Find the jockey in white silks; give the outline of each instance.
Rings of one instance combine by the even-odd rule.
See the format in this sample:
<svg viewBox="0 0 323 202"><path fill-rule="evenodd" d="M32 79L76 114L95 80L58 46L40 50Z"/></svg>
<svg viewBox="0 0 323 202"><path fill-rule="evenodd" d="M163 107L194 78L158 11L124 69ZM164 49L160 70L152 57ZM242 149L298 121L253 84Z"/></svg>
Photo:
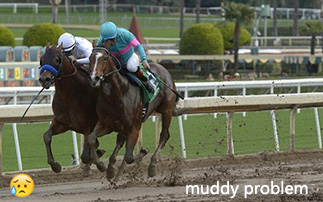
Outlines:
<svg viewBox="0 0 323 202"><path fill-rule="evenodd" d="M91 55L93 47L91 43L87 39L80 37L76 37L69 33L64 33L59 37L58 42L58 46L62 44L63 46L63 51L70 59L72 63L77 62L75 63L82 64L88 66L89 62L89 56Z"/></svg>

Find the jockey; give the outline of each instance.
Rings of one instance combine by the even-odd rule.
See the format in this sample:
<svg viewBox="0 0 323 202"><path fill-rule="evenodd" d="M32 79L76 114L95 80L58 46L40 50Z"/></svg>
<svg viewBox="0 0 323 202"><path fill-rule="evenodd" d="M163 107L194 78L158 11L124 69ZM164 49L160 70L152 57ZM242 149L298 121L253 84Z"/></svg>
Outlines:
<svg viewBox="0 0 323 202"><path fill-rule="evenodd" d="M149 64L147 60L145 52L142 46L135 36L129 31L123 28L117 28L113 22L107 22L102 25L100 31L100 37L98 40L97 45L103 43L108 40L111 40L112 44L110 48L111 54L117 57L121 62L123 67L125 65L128 71L135 74L146 86L148 91L153 92L156 90L156 83L155 85L156 79L154 75L148 71L146 75L139 66L139 58L135 51L137 51L141 59L143 65L146 69L150 70Z"/></svg>
<svg viewBox="0 0 323 202"><path fill-rule="evenodd" d="M63 52L64 52L66 56L68 56L72 63L77 62L75 63L87 65L89 64L89 57L91 54L93 48L91 42L90 43L87 39L80 37L74 37L72 34L68 33L64 33L59 37L58 42L59 46L62 42L63 44Z"/></svg>

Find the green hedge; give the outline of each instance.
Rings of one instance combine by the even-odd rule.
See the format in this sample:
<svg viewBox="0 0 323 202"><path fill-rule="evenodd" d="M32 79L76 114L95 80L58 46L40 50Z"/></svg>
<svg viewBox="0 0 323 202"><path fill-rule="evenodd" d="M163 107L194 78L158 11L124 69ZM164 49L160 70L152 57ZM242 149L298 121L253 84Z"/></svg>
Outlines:
<svg viewBox="0 0 323 202"><path fill-rule="evenodd" d="M205 23L200 23L194 25L185 31L181 39L180 44L180 54L185 55L223 55L224 52L223 39L221 32L217 29L214 25Z"/></svg>
<svg viewBox="0 0 323 202"><path fill-rule="evenodd" d="M223 36L224 44L224 49L229 51L233 49L234 37L234 32L235 24L230 22L224 22L226 23L221 23L217 25L218 29L219 29ZM251 43L252 39L251 35L247 29L241 27L240 30L240 41L239 45L241 46L246 45Z"/></svg>
<svg viewBox="0 0 323 202"><path fill-rule="evenodd" d="M0 27L0 46L12 46L12 47L16 46L16 42L13 34L8 28L1 26Z"/></svg>
<svg viewBox="0 0 323 202"><path fill-rule="evenodd" d="M55 24L49 23L42 23L34 25L27 30L23 37L23 45L28 46L45 46L48 40L53 44L57 45L57 43L59 36L65 32L65 30L59 26Z"/></svg>

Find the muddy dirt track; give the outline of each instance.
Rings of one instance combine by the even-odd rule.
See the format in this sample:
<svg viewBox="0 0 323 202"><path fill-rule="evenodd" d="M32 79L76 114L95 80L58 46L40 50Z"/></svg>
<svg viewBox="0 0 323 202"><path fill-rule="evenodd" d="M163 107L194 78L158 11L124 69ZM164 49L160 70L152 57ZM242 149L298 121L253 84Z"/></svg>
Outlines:
<svg viewBox="0 0 323 202"><path fill-rule="evenodd" d="M138 164L129 166L120 181L116 184L110 183L105 177L105 173L100 173L93 168L91 177L83 178L82 173L78 167L68 167L63 169L61 173L56 174L49 170L25 171L34 179L35 188L32 194L25 198L19 198L10 194L9 182L16 173L6 173L0 180L0 201L94 201L98 202L105 201L323 201L323 150L305 150L296 152L262 153L255 155L247 155L232 157L219 157L189 160L178 158L163 157L158 165L158 175L153 178L147 178L147 171L149 156L145 157L144 161ZM195 190L195 194L186 194L186 185L203 185L204 192L213 185L212 191L205 195L197 195ZM278 186L272 190L276 193L283 181L284 193L270 194L271 182ZM258 187L258 194L249 193L257 185L262 186L263 194L259 193L261 187ZM224 185L229 185L236 189L236 194L233 198L233 192L230 187L226 189ZM297 189L297 185L306 185L309 194L305 194L305 187ZM292 190L293 194L286 194L287 184Z"/></svg>

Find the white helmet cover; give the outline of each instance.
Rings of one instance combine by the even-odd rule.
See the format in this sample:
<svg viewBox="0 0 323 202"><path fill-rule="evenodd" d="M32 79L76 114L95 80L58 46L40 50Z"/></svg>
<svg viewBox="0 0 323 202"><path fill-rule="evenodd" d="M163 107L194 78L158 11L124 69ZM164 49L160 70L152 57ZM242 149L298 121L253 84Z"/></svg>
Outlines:
<svg viewBox="0 0 323 202"><path fill-rule="evenodd" d="M65 33L61 35L58 40L58 44L59 46L62 42L63 44L63 51L66 52L71 50L75 47L76 43L75 37L71 34L69 33Z"/></svg>

